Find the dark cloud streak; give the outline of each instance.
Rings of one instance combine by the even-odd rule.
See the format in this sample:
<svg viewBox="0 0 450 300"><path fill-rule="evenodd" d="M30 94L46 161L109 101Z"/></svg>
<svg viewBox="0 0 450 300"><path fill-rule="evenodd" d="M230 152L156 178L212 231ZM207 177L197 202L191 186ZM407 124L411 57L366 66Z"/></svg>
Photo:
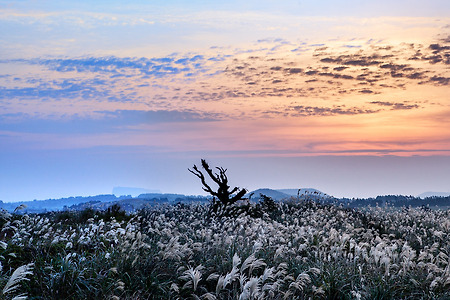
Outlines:
<svg viewBox="0 0 450 300"><path fill-rule="evenodd" d="M384 106L391 107L391 110L403 110L416 109L421 107L417 104L411 104L394 102L382 101L372 101L371 104L375 104L380 106Z"/></svg>
<svg viewBox="0 0 450 300"><path fill-rule="evenodd" d="M326 116L345 115L349 115L370 114L375 113L380 110L373 110L354 107L350 108L340 107L323 107L309 106L298 105L294 106L290 106L285 110L291 114L289 115L296 116Z"/></svg>

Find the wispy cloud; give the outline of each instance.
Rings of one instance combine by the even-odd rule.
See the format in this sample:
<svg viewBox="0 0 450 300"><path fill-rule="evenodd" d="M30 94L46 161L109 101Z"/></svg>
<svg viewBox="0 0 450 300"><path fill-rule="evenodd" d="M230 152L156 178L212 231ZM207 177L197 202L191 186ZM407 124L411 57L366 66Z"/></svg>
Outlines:
<svg viewBox="0 0 450 300"><path fill-rule="evenodd" d="M202 113L191 111L165 111L121 110L114 111L94 111L90 116L83 116L77 115L62 117L57 116L44 118L23 113L13 113L0 115L0 131L31 133L58 134L78 134L111 133L119 131L131 131L135 130L136 126L143 125L166 123L207 122L220 120L220 116L211 114Z"/></svg>
<svg viewBox="0 0 450 300"><path fill-rule="evenodd" d="M43 81L39 79L27 79L26 82L33 85L26 87L14 87L10 88L0 87L0 99L12 99L17 98L21 99L26 98L34 98L39 100L37 101L44 101L49 98L58 99L63 99L84 98L88 99L93 98L97 98L112 99L113 96L108 89L102 88L106 83L105 81L97 79L79 80L72 79L58 80L53 80L50 82Z"/></svg>
<svg viewBox="0 0 450 300"><path fill-rule="evenodd" d="M151 58L136 58L124 57L124 58L112 56L108 57L91 57L69 58L63 58L43 59L45 58L6 60L0 61L0 63L11 63L15 62L42 65L47 67L51 70L59 72L77 72L104 73L113 74L118 76L145 75L157 77L161 77L182 74L187 76L191 76L210 71L206 64L211 61L220 61L224 59L223 55L218 55L211 57L207 57L197 54L193 54L195 55L178 57L174 55L165 57Z"/></svg>
<svg viewBox="0 0 450 300"><path fill-rule="evenodd" d="M40 10L20 10L12 8L0 8L0 21L5 22L5 21L23 24L27 24L52 26L66 24L70 24L74 26L86 28L91 28L94 26L126 26L149 25L155 24L155 18L149 18L143 15L139 16L109 12L110 13L78 10L56 10L52 9Z"/></svg>
<svg viewBox="0 0 450 300"><path fill-rule="evenodd" d="M447 99L444 90L449 83L445 63L432 64L427 60L410 58L418 52L426 55L445 52L447 44L441 41L438 46L393 43L374 41L358 42L362 48L341 47L346 41L331 41L319 44L301 41L290 42L282 38L257 41L246 49L214 47L203 52L179 53L158 57L123 57L113 56L51 57L0 61L4 66L0 79L1 116L0 129L5 132L25 134L72 135L87 145L98 145L103 141L109 143L125 143L136 145L160 146L171 151L182 149L217 151L221 147L231 151L294 151L294 145L301 144L303 153L348 153L352 151L362 153L371 147L365 144L348 142L343 149L325 149L332 144L309 148L317 139L327 141L335 138L322 129L327 126L337 128L338 124L346 124L335 134L344 139L349 127L356 128L353 135L377 142L375 150L396 149L402 150L402 135L397 135L385 143L379 137L391 131L397 133L420 116L430 125L439 105L445 110ZM298 123L316 134L317 138L310 135L285 137L287 132ZM380 129L378 118L389 120L390 129ZM275 141L286 144L280 148L269 146ZM434 126L426 125L422 132L435 131ZM242 128L237 128L235 122L243 122ZM273 125L280 130L274 130L263 122ZM74 145L67 137L66 145ZM301 47L303 52L292 51ZM420 91L413 94L409 90Z"/></svg>
<svg viewBox="0 0 450 300"><path fill-rule="evenodd" d="M216 113L200 103L212 102L217 103L233 99L250 103L259 98L306 99L294 105L287 104L279 106L282 112L297 106L304 108L301 114L319 115L374 113L384 109L375 110L364 107L366 102L387 101L373 98L377 96L388 96L391 91L409 86L431 85L440 86L449 84L444 68L439 69L422 59L410 59L418 52L425 56L433 52L445 53L449 46L443 42L426 46L410 44L389 44L371 41L364 43L361 49L342 49L326 44L311 44L303 42L292 42L279 38L258 40L253 47L246 54L239 49L227 49L215 48L205 53L178 53L161 57L120 57L114 56L102 57L88 56L73 58L46 58L2 60L0 64L40 66L54 79L42 76L42 72L21 75L7 74L2 75L4 84L0 88L0 99L27 99L41 101L46 99L119 103L149 104L152 110L176 110L178 105L207 113ZM332 97L339 103L322 106L304 101L322 97ZM359 102L341 109L335 109L346 105L344 98L350 95L365 95ZM415 103L402 105L395 101L388 100L394 104L389 109L396 110L416 108ZM307 50L300 56L290 51L300 46ZM264 107L260 111L273 111L275 107ZM257 109L252 116L257 117ZM262 48L258 45L268 45ZM225 115L231 112L221 112Z"/></svg>

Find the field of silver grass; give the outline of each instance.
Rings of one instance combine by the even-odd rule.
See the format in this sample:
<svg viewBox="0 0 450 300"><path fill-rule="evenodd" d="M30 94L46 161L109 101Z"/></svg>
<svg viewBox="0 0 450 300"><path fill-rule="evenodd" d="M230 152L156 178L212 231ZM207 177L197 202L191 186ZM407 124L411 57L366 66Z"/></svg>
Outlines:
<svg viewBox="0 0 450 300"><path fill-rule="evenodd" d="M207 205L181 205L165 206L144 210L130 216L107 216L91 211L54 213L43 215L3 215L0 239L0 299L111 299L450 299L450 210L433 210L415 209L389 210L378 208L360 211L305 201L300 203L277 203L276 207L259 218L243 215L235 217L209 218Z"/></svg>

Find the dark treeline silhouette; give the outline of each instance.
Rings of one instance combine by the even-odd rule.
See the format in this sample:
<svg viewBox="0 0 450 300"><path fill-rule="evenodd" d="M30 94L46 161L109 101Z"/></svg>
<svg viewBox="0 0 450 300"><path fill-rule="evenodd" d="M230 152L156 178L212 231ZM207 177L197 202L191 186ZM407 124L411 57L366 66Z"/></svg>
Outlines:
<svg viewBox="0 0 450 300"><path fill-rule="evenodd" d="M378 196L374 198L343 198L336 200L327 199L326 202L338 201L345 206L349 207L353 207L378 206L408 207L446 206L450 206L450 196L444 197L440 197L436 196L423 198L411 196L397 195L387 195L383 196Z"/></svg>

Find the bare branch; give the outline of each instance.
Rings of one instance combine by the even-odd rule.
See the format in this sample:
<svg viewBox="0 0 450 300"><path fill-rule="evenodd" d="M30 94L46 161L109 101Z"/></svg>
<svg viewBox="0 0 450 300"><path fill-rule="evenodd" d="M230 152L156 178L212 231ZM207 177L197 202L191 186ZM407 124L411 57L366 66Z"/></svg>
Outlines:
<svg viewBox="0 0 450 300"><path fill-rule="evenodd" d="M243 189L239 191L235 196L230 199L230 202L233 203L239 200L243 199L244 195L248 192L247 191L246 189Z"/></svg>
<svg viewBox="0 0 450 300"><path fill-rule="evenodd" d="M202 172L199 170L198 169L196 165L193 166L194 171L190 169L187 170L196 176L200 179L204 187L202 188L204 191L209 193L214 196L217 196L217 193L213 191L209 185L207 184L204 176Z"/></svg>
<svg viewBox="0 0 450 300"><path fill-rule="evenodd" d="M213 173L212 169L210 168L208 162L207 164L206 160L203 159L201 160L202 166L213 181L220 185L221 182L219 177L218 175Z"/></svg>

